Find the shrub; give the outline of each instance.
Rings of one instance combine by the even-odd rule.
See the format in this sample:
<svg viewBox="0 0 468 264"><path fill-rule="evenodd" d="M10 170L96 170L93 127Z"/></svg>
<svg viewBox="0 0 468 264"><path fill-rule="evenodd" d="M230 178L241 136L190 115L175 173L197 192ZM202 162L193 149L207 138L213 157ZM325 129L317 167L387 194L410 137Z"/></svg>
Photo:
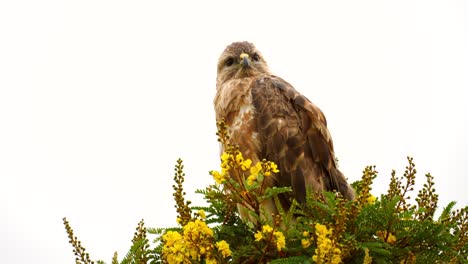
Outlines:
<svg viewBox="0 0 468 264"><path fill-rule="evenodd" d="M396 177L396 171L392 172L388 191L378 197L372 196L372 182L378 176L374 165L364 168L361 180L352 184L358 194L353 201L346 200L338 192L308 193L305 203L294 203L288 211L282 210L278 195L292 190L286 187L265 187L264 180L280 170L273 162L264 160L255 164L244 158L237 148L228 144L226 127L220 122L217 135L225 150L221 157L221 170L209 172L215 180L214 184L195 192L204 196L208 206L192 206L190 201L186 201L183 186L184 176L182 160L178 160L175 167L174 199L178 216L176 226L171 228L145 228L143 220L138 224L129 253L119 262L116 252L111 263L304 263L468 263L468 213L468 206L454 211L455 202L449 203L442 211L439 217L435 218L438 200L432 175L427 174L425 183L412 204L410 196L415 184L416 170L412 158L408 157L408 164L402 177ZM76 263L93 263L67 221L64 217L64 223L76 256ZM265 218L260 205L267 199L273 199L280 213ZM247 217L242 220L238 212L239 207ZM151 245L146 234L156 237Z"/></svg>

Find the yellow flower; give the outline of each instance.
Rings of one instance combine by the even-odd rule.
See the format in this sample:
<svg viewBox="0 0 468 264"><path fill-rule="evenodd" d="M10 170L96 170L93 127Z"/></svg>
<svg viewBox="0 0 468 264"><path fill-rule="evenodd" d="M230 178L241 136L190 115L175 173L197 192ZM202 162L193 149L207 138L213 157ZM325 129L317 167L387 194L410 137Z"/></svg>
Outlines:
<svg viewBox="0 0 468 264"><path fill-rule="evenodd" d="M278 173L280 171L277 169L277 165L273 162L269 161L263 161L262 163L263 173L266 177L271 176L272 172L274 173Z"/></svg>
<svg viewBox="0 0 468 264"><path fill-rule="evenodd" d="M199 219L194 220L196 221L191 221L186 224L183 228L183 234L184 240L187 246L186 246L191 259L195 260L199 260L201 257L206 256L207 252L211 251L213 247L212 243L213 237L213 231L207 226L205 222L204 222Z"/></svg>
<svg viewBox="0 0 468 264"><path fill-rule="evenodd" d="M285 238L282 232L278 231L275 231L274 234L276 242L277 250L280 251L285 248Z"/></svg>
<svg viewBox="0 0 468 264"><path fill-rule="evenodd" d="M252 162L250 159L245 159L240 151L232 151L228 153L224 152L223 152L221 156L221 168L222 174L226 174L227 172L233 168L239 168L245 171L250 169Z"/></svg>
<svg viewBox="0 0 468 264"><path fill-rule="evenodd" d="M208 263L214 264L218 261L214 258L215 250L219 251L224 258L229 257L232 253L227 242L225 241L214 242L213 230L209 228L205 222L199 219L196 219L187 223L182 229L181 233L174 231L169 231L162 236L163 247L162 252L163 260L167 263L171 264L200 262L200 261L204 260ZM198 214L201 218L205 218L205 212L199 209Z"/></svg>
<svg viewBox="0 0 468 264"><path fill-rule="evenodd" d="M240 167L243 170L248 170L250 168L252 161L250 159L246 159L244 160L242 153L238 151L234 158L236 166Z"/></svg>
<svg viewBox="0 0 468 264"><path fill-rule="evenodd" d="M249 186L254 184L257 179L257 176L255 175L250 175L249 177L248 175L247 181L247 185L249 185Z"/></svg>
<svg viewBox="0 0 468 264"><path fill-rule="evenodd" d="M301 244L303 248L307 248L310 247L311 244L310 239L301 239Z"/></svg>
<svg viewBox="0 0 468 264"><path fill-rule="evenodd" d="M213 236L213 232L206 224L206 223L198 219L195 220L188 223L183 228L184 236L186 237L190 237L193 239L197 239L200 235L205 236Z"/></svg>
<svg viewBox="0 0 468 264"><path fill-rule="evenodd" d="M217 263L216 259L211 258L207 258L205 263L208 264L217 264Z"/></svg>
<svg viewBox="0 0 468 264"><path fill-rule="evenodd" d="M333 230L328 228L324 225L318 223L315 225L315 229L317 237L317 248L315 249L315 253L312 258L313 261L317 263L329 263L336 264L341 263L341 250L337 246L335 242L330 237Z"/></svg>
<svg viewBox="0 0 468 264"><path fill-rule="evenodd" d="M383 241L388 243L391 244L395 243L397 239L396 238L391 232L390 232L387 237L387 231L377 231L376 234L377 236L383 240Z"/></svg>
<svg viewBox="0 0 468 264"><path fill-rule="evenodd" d="M241 152L238 152L235 157L235 160L237 164L239 164L243 163L244 160Z"/></svg>
<svg viewBox="0 0 468 264"><path fill-rule="evenodd" d="M217 184L221 184L226 180L225 175L224 173L221 173L217 171L210 171L210 173L213 177L215 180Z"/></svg>
<svg viewBox="0 0 468 264"><path fill-rule="evenodd" d="M317 236L323 235L327 235L332 232L328 230L326 226L319 223L318 222L315 226Z"/></svg>
<svg viewBox="0 0 468 264"><path fill-rule="evenodd" d="M263 236L261 232L259 230L258 232L254 234L255 240L255 241L259 241L263 239Z"/></svg>
<svg viewBox="0 0 468 264"><path fill-rule="evenodd" d="M271 235L269 236L266 234L270 234L272 233L274 240L270 242L275 242L276 244L277 250L280 251L285 248L286 243L284 234L280 231L274 231L274 229L268 225L264 225L262 228L262 231L258 231L258 232L254 234L255 240L256 241L260 241L265 238L264 234L267 237L271 237Z"/></svg>
<svg viewBox="0 0 468 264"><path fill-rule="evenodd" d="M229 159L230 155L225 152L223 152L221 156L221 161L223 162L227 162Z"/></svg>
<svg viewBox="0 0 468 264"><path fill-rule="evenodd" d="M269 165L272 172L277 173L279 172L277 165L273 162L269 162Z"/></svg>
<svg viewBox="0 0 468 264"><path fill-rule="evenodd" d="M254 184L255 181L257 181L259 173L262 171L262 164L261 162L257 162L255 166L250 166L250 174L247 179L247 183L249 186L253 184Z"/></svg>
<svg viewBox="0 0 468 264"><path fill-rule="evenodd" d="M206 217L205 211L202 209L198 211L198 216L199 214L200 218L204 220Z"/></svg>
<svg viewBox="0 0 468 264"><path fill-rule="evenodd" d="M307 231L304 231L303 234L304 237L309 237L310 235L311 234Z"/></svg>
<svg viewBox="0 0 468 264"><path fill-rule="evenodd" d="M221 167L223 171L224 172L225 172L229 171L232 167L232 163L231 158L232 160L232 155L230 155L225 152L223 152L221 156Z"/></svg>
<svg viewBox="0 0 468 264"><path fill-rule="evenodd" d="M190 254L191 259L197 260L200 259L200 255L199 252L196 247L192 247L189 251L189 256Z"/></svg>
<svg viewBox="0 0 468 264"><path fill-rule="evenodd" d="M332 256L331 261L330 263L333 264L338 264L342 263L341 256L341 251L338 249L334 251L334 255Z"/></svg>
<svg viewBox="0 0 468 264"><path fill-rule="evenodd" d="M260 162L258 162L255 164L256 165L250 168L250 173L253 175L258 175L262 170L262 163Z"/></svg>
<svg viewBox="0 0 468 264"><path fill-rule="evenodd" d="M367 199L367 203L373 205L371 204L375 204L376 198L376 197L370 194L367 198L366 201Z"/></svg>
<svg viewBox="0 0 468 264"><path fill-rule="evenodd" d="M241 165L240 163L241 167L242 170L246 170L250 169L252 162L250 159L247 159L243 161Z"/></svg>
<svg viewBox="0 0 468 264"><path fill-rule="evenodd" d="M167 246L171 246L175 244L176 242L181 240L182 238L181 234L175 231L168 231L167 233L162 236L163 240L165 241L165 245Z"/></svg>
<svg viewBox="0 0 468 264"><path fill-rule="evenodd" d="M264 225L262 228L262 232L265 233L269 233L273 231L273 228L268 225Z"/></svg>
<svg viewBox="0 0 468 264"><path fill-rule="evenodd" d="M167 233L162 236L163 241L164 243L162 251L163 255L167 262L171 264L187 262L185 258L186 254L186 250L184 246L183 245L183 238L181 234L177 232L173 231L168 231Z"/></svg>
<svg viewBox="0 0 468 264"><path fill-rule="evenodd" d="M223 256L225 258L230 256L231 255L231 251L229 247L229 244L225 241L223 240L216 243L216 246Z"/></svg>

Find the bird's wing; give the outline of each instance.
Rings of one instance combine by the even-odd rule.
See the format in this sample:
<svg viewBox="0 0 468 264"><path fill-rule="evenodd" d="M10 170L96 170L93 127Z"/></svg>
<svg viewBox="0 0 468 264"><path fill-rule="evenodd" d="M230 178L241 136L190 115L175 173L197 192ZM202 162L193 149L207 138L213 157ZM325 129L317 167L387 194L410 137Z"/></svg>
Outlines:
<svg viewBox="0 0 468 264"><path fill-rule="evenodd" d="M252 83L252 99L255 109L258 136L262 147L262 152L260 156L278 164L280 172L277 176L275 184L282 186L292 186L294 198L300 202L304 201L307 189L312 191L335 190L340 192L347 198L352 199L354 195L352 188L348 184L344 176L336 167L333 145L324 115L319 108L298 92L288 83L279 77L271 76L262 76Z"/></svg>

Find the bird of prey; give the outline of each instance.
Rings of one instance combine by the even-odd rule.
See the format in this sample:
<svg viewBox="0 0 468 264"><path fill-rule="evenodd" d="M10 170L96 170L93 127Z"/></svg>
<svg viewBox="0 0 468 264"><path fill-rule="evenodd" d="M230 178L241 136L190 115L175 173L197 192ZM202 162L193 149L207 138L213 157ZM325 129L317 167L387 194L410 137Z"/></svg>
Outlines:
<svg viewBox="0 0 468 264"><path fill-rule="evenodd" d="M279 198L285 211L291 206L291 197L301 203L305 201L306 192L338 191L347 199L354 199L354 191L337 167L332 140L329 132L324 114L318 107L294 89L292 85L281 78L271 73L263 56L251 42L234 42L225 48L218 61L217 70L216 94L214 99L214 103L217 121L224 120L229 129L230 143L238 146L244 157L251 159L255 163L264 159L275 162L278 166L280 172L272 177L265 178L269 186L288 186L292 188L292 193L281 194ZM271 213L278 213L273 200L265 204L264 210Z"/></svg>

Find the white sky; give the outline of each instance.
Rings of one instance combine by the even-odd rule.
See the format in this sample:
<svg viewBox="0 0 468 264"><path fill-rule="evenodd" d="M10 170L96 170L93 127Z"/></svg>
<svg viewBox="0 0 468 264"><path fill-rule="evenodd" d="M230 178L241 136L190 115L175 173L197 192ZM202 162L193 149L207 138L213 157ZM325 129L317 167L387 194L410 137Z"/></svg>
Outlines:
<svg viewBox="0 0 468 264"><path fill-rule="evenodd" d="M468 141L468 5L466 1L324 1L283 5L269 1L171 1L170 5L150 1L6 1L0 2L0 251L3 263L73 263L74 257L62 224L65 215L92 257L110 262L115 249L123 256L126 252L138 221L144 217L147 226L158 227L173 225L175 218L171 189L175 160L180 157L185 161L187 177L185 187L191 199L197 202L201 197L193 194L194 189L206 187L212 181L207 171L218 168L218 148L212 99L215 93L216 63L225 46L234 41L245 40L253 42L263 53L273 72L287 80L322 109L327 117L342 171L352 181L359 179L364 166L375 164L380 174L374 187L375 195L386 190L391 169L403 174L407 155L413 156L419 172L418 184L424 182L426 171L434 175L442 206L453 200L459 201L459 206L467 205Z"/></svg>

